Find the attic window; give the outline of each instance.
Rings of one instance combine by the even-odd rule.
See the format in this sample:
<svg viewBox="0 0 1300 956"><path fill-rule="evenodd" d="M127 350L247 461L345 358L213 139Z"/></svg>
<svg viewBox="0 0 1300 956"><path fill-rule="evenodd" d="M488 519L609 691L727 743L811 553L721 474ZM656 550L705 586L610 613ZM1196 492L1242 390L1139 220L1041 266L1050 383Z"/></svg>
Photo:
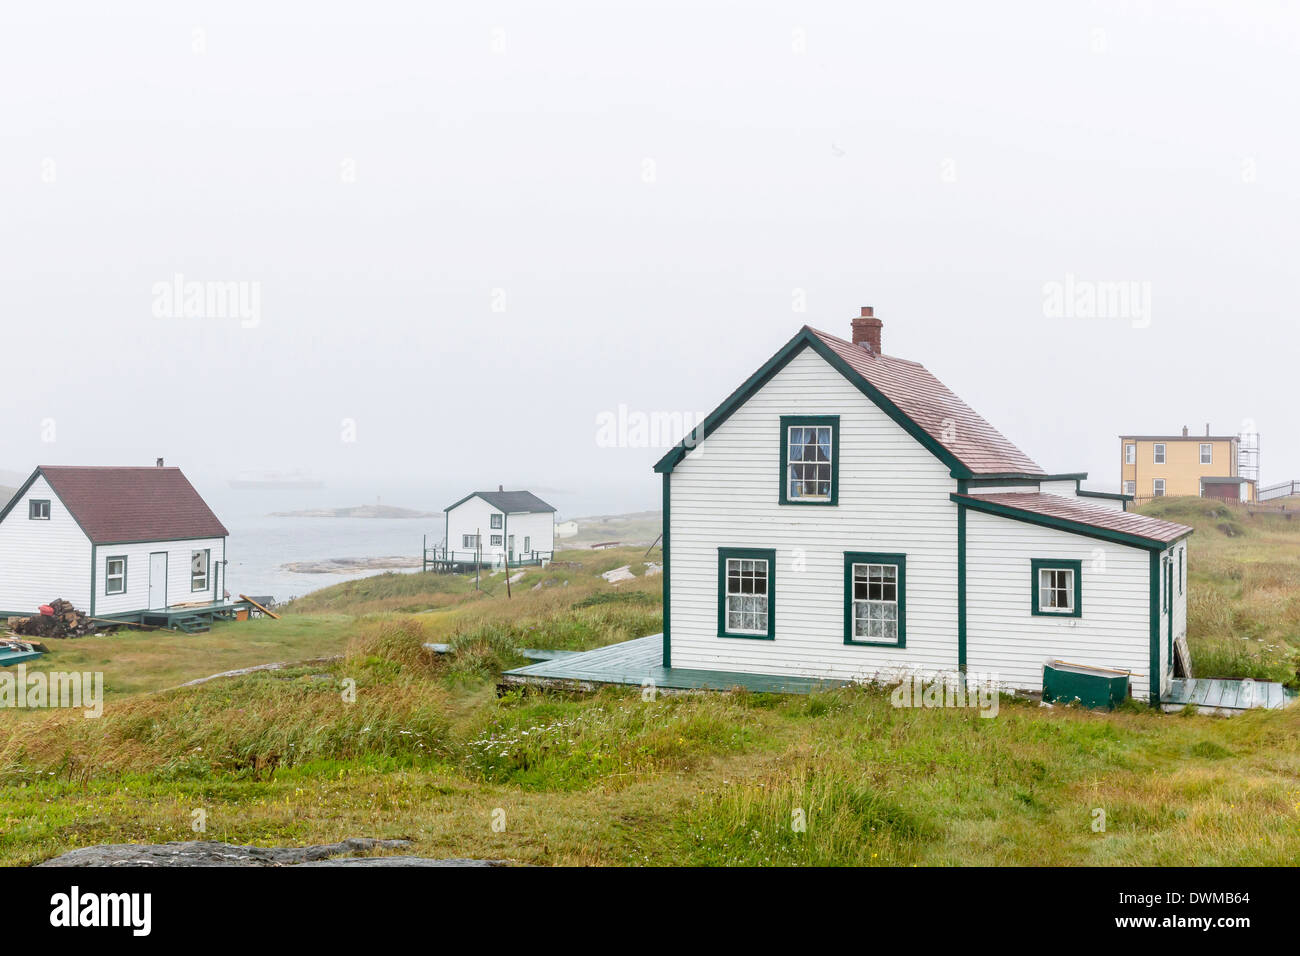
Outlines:
<svg viewBox="0 0 1300 956"><path fill-rule="evenodd" d="M29 519L34 520L50 520L50 500L44 499L29 499Z"/></svg>
<svg viewBox="0 0 1300 956"><path fill-rule="evenodd" d="M781 416L781 504L809 504L836 505L838 496L838 448L839 416L815 416L811 417Z"/></svg>
<svg viewBox="0 0 1300 956"><path fill-rule="evenodd" d="M1031 611L1033 615L1081 617L1081 561L1060 559L1031 559L1032 582L1031 587Z"/></svg>

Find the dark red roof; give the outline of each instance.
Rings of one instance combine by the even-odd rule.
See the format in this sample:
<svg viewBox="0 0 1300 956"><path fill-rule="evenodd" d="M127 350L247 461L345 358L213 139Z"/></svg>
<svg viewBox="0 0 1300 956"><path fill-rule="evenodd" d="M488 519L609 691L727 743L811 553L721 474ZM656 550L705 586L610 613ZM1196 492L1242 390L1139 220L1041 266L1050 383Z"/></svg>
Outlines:
<svg viewBox="0 0 1300 956"><path fill-rule="evenodd" d="M206 537L226 537L228 531L177 467L95 467L43 466L38 469L92 541L97 544L171 540Z"/></svg>
<svg viewBox="0 0 1300 956"><path fill-rule="evenodd" d="M894 404L910 419L975 474L1022 473L1028 475L1043 475L1044 470L951 391L922 365L908 360L872 352L861 346L809 327L809 331Z"/></svg>
<svg viewBox="0 0 1300 956"><path fill-rule="evenodd" d="M1194 529L1184 525L1091 502L1087 500L1046 493L1028 492L1024 493L964 494L953 495L954 500L973 502L987 502L1004 507L1142 538L1159 543L1168 543L1190 534Z"/></svg>

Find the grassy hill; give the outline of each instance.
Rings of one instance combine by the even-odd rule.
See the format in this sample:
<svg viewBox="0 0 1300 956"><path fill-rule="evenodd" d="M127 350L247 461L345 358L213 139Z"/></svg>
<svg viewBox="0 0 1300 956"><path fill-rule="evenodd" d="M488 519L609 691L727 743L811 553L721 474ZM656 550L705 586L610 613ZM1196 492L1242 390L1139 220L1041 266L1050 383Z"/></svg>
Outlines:
<svg viewBox="0 0 1300 956"><path fill-rule="evenodd" d="M1189 543L1188 638L1196 675L1278 680L1300 687L1300 533L1300 513L1291 521L1279 515L1248 514L1242 508L1198 498L1170 498L1143 506L1142 513L1186 524L1197 529Z"/></svg>
<svg viewBox="0 0 1300 956"><path fill-rule="evenodd" d="M324 842L348 836L409 837L420 856L507 858L535 864L1185 864L1293 864L1300 851L1300 707L1233 718L1157 714L1136 706L1107 715L1004 699L995 719L967 710L897 709L879 688L851 688L792 699L745 693L643 698L636 687L580 696L495 692L498 670L520 662L519 647L588 648L658 631L661 623L659 576L608 586L598 573L640 559L642 548L565 554L548 570L529 570L507 598L505 579L390 574L339 584L294 602L283 621L224 626L191 638L97 638L59 644L43 667L103 667L111 690L103 718L88 721L68 713L0 714L0 863L28 863L89 843L192 839L191 810L206 809L209 839L268 844ZM1284 583L1294 571L1300 528L1199 510L1178 518L1198 524L1190 561L1193 593L1215 591L1193 615L1193 654L1226 642L1223 660L1280 669L1293 664L1296 639ZM337 654L341 658L169 690L180 678L255 662ZM437 657L422 648L424 641L449 642L453 652ZM1096 808L1105 810L1106 832L1092 831ZM504 832L490 825L497 810L505 812ZM790 826L796 811L807 821L805 833Z"/></svg>

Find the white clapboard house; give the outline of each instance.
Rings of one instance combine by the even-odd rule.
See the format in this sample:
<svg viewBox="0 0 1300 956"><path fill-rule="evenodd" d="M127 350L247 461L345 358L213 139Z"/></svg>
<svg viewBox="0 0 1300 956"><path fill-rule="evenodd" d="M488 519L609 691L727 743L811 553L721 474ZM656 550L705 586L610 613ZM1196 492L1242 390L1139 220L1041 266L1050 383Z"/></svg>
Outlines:
<svg viewBox="0 0 1300 956"><path fill-rule="evenodd" d="M554 508L529 491L506 491L500 485L497 491L475 491L445 508L445 547L454 562L461 565L477 561L487 565L500 565L507 561L512 565L538 564L550 561L554 549L555 531Z"/></svg>
<svg viewBox="0 0 1300 956"><path fill-rule="evenodd" d="M167 610L181 604L219 603L223 600L225 545L228 531L177 467L38 467L0 513L0 616L35 614L40 606L61 598L94 617L138 620L151 611L167 619Z"/></svg>
<svg viewBox="0 0 1300 956"><path fill-rule="evenodd" d="M663 665L678 668L865 681L978 674L1008 690L1040 691L1047 659L1130 671L1133 696L1157 702L1174 677L1175 655L1185 655L1188 527L1129 512L1125 496L1082 490L1083 474L1048 474L919 364L881 352L881 321L867 307L852 323L852 342L804 327L655 467L662 479L665 540Z"/></svg>

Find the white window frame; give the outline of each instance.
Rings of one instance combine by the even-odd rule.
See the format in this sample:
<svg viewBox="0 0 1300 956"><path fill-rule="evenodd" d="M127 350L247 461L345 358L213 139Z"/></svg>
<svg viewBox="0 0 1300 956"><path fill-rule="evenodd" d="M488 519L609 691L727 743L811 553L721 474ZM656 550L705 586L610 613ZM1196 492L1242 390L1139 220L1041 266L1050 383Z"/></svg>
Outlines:
<svg viewBox="0 0 1300 956"><path fill-rule="evenodd" d="M1125 443L1124 449L1125 464L1136 464L1136 443Z"/></svg>
<svg viewBox="0 0 1300 956"><path fill-rule="evenodd" d="M191 592L205 592L209 589L211 565L211 549L192 550L191 559ZM200 574L194 570L194 559L201 554L204 558L204 571ZM202 584L195 584L201 580Z"/></svg>
<svg viewBox="0 0 1300 956"><path fill-rule="evenodd" d="M785 433L787 472L784 477L787 502L800 503L829 503L834 499L835 464L835 426L828 424L788 425ZM805 461L800 452L800 458L796 459L793 454L792 433L796 431L802 432L812 430L814 434L812 442L802 441L798 448L822 447L817 435L824 429L827 433L826 445L829 449L826 461ZM795 494L796 485L801 488L811 482L819 484L824 480L820 477L822 467L826 469L824 482L827 488L827 494ZM806 477L810 466L814 477L810 479Z"/></svg>
<svg viewBox="0 0 1300 956"><path fill-rule="evenodd" d="M1074 601L1076 584L1074 577L1077 572L1073 568L1059 567L1043 567L1038 569L1039 580L1038 585L1039 604L1038 608L1039 614L1075 615ZM1044 603L1050 597L1054 597L1064 591L1067 601L1066 605L1057 605ZM1065 584L1054 583L1054 575L1067 575Z"/></svg>
<svg viewBox="0 0 1300 956"><path fill-rule="evenodd" d="M479 536L475 534L462 534L462 548L475 551L479 550Z"/></svg>
<svg viewBox="0 0 1300 956"><path fill-rule="evenodd" d="M1199 443L1199 463L1202 465L1213 465L1213 443Z"/></svg>
<svg viewBox="0 0 1300 956"><path fill-rule="evenodd" d="M1153 478L1153 497L1163 497L1166 493L1166 480L1163 478Z"/></svg>
<svg viewBox="0 0 1300 956"><path fill-rule="evenodd" d="M531 553L531 540L530 536L524 536L523 553Z"/></svg>
<svg viewBox="0 0 1300 956"><path fill-rule="evenodd" d="M111 556L106 558L105 569L105 595L118 595L126 593L127 556ZM121 565L120 572L114 573L112 569L115 562ZM117 588L113 587L116 580Z"/></svg>
<svg viewBox="0 0 1300 956"><path fill-rule="evenodd" d="M898 644L901 615L900 600L900 570L897 564L886 562L854 562L851 567L850 584L852 591L850 597L852 616L852 640L859 642ZM879 607L884 611L893 607L893 634L883 633L875 634L858 632L859 619L858 606ZM860 598L856 595L859 581L859 569L865 569L867 577L862 579L867 586L868 597ZM871 599L870 595L873 584L879 584L881 597ZM865 620L866 625L877 623L884 625L892 623L882 616L879 621ZM881 569L880 581L872 581L871 574L873 569ZM894 598L890 600L883 596L892 585ZM892 579L885 574L885 569L892 569Z"/></svg>
<svg viewBox="0 0 1300 956"><path fill-rule="evenodd" d="M1158 464L1166 464L1167 458L1167 452L1166 443L1153 443L1153 463Z"/></svg>
<svg viewBox="0 0 1300 956"><path fill-rule="evenodd" d="M1135 496L1136 492L1136 484L1135 480L1125 480L1123 483L1123 493L1127 495Z"/></svg>
<svg viewBox="0 0 1300 956"><path fill-rule="evenodd" d="M725 590L726 605L724 611L725 630L727 634L757 637L769 637L768 625L771 599L771 570L767 558L735 558L727 557L726 561ZM757 606L760 596L755 590L745 594L743 588L747 570L756 587L759 576L760 566L763 589L761 610ZM742 620L756 618L761 619L763 625L759 628L733 627L731 621L733 613L741 615ZM733 600L751 600L755 606L733 609ZM733 566L737 566L735 581L742 590L732 593Z"/></svg>

